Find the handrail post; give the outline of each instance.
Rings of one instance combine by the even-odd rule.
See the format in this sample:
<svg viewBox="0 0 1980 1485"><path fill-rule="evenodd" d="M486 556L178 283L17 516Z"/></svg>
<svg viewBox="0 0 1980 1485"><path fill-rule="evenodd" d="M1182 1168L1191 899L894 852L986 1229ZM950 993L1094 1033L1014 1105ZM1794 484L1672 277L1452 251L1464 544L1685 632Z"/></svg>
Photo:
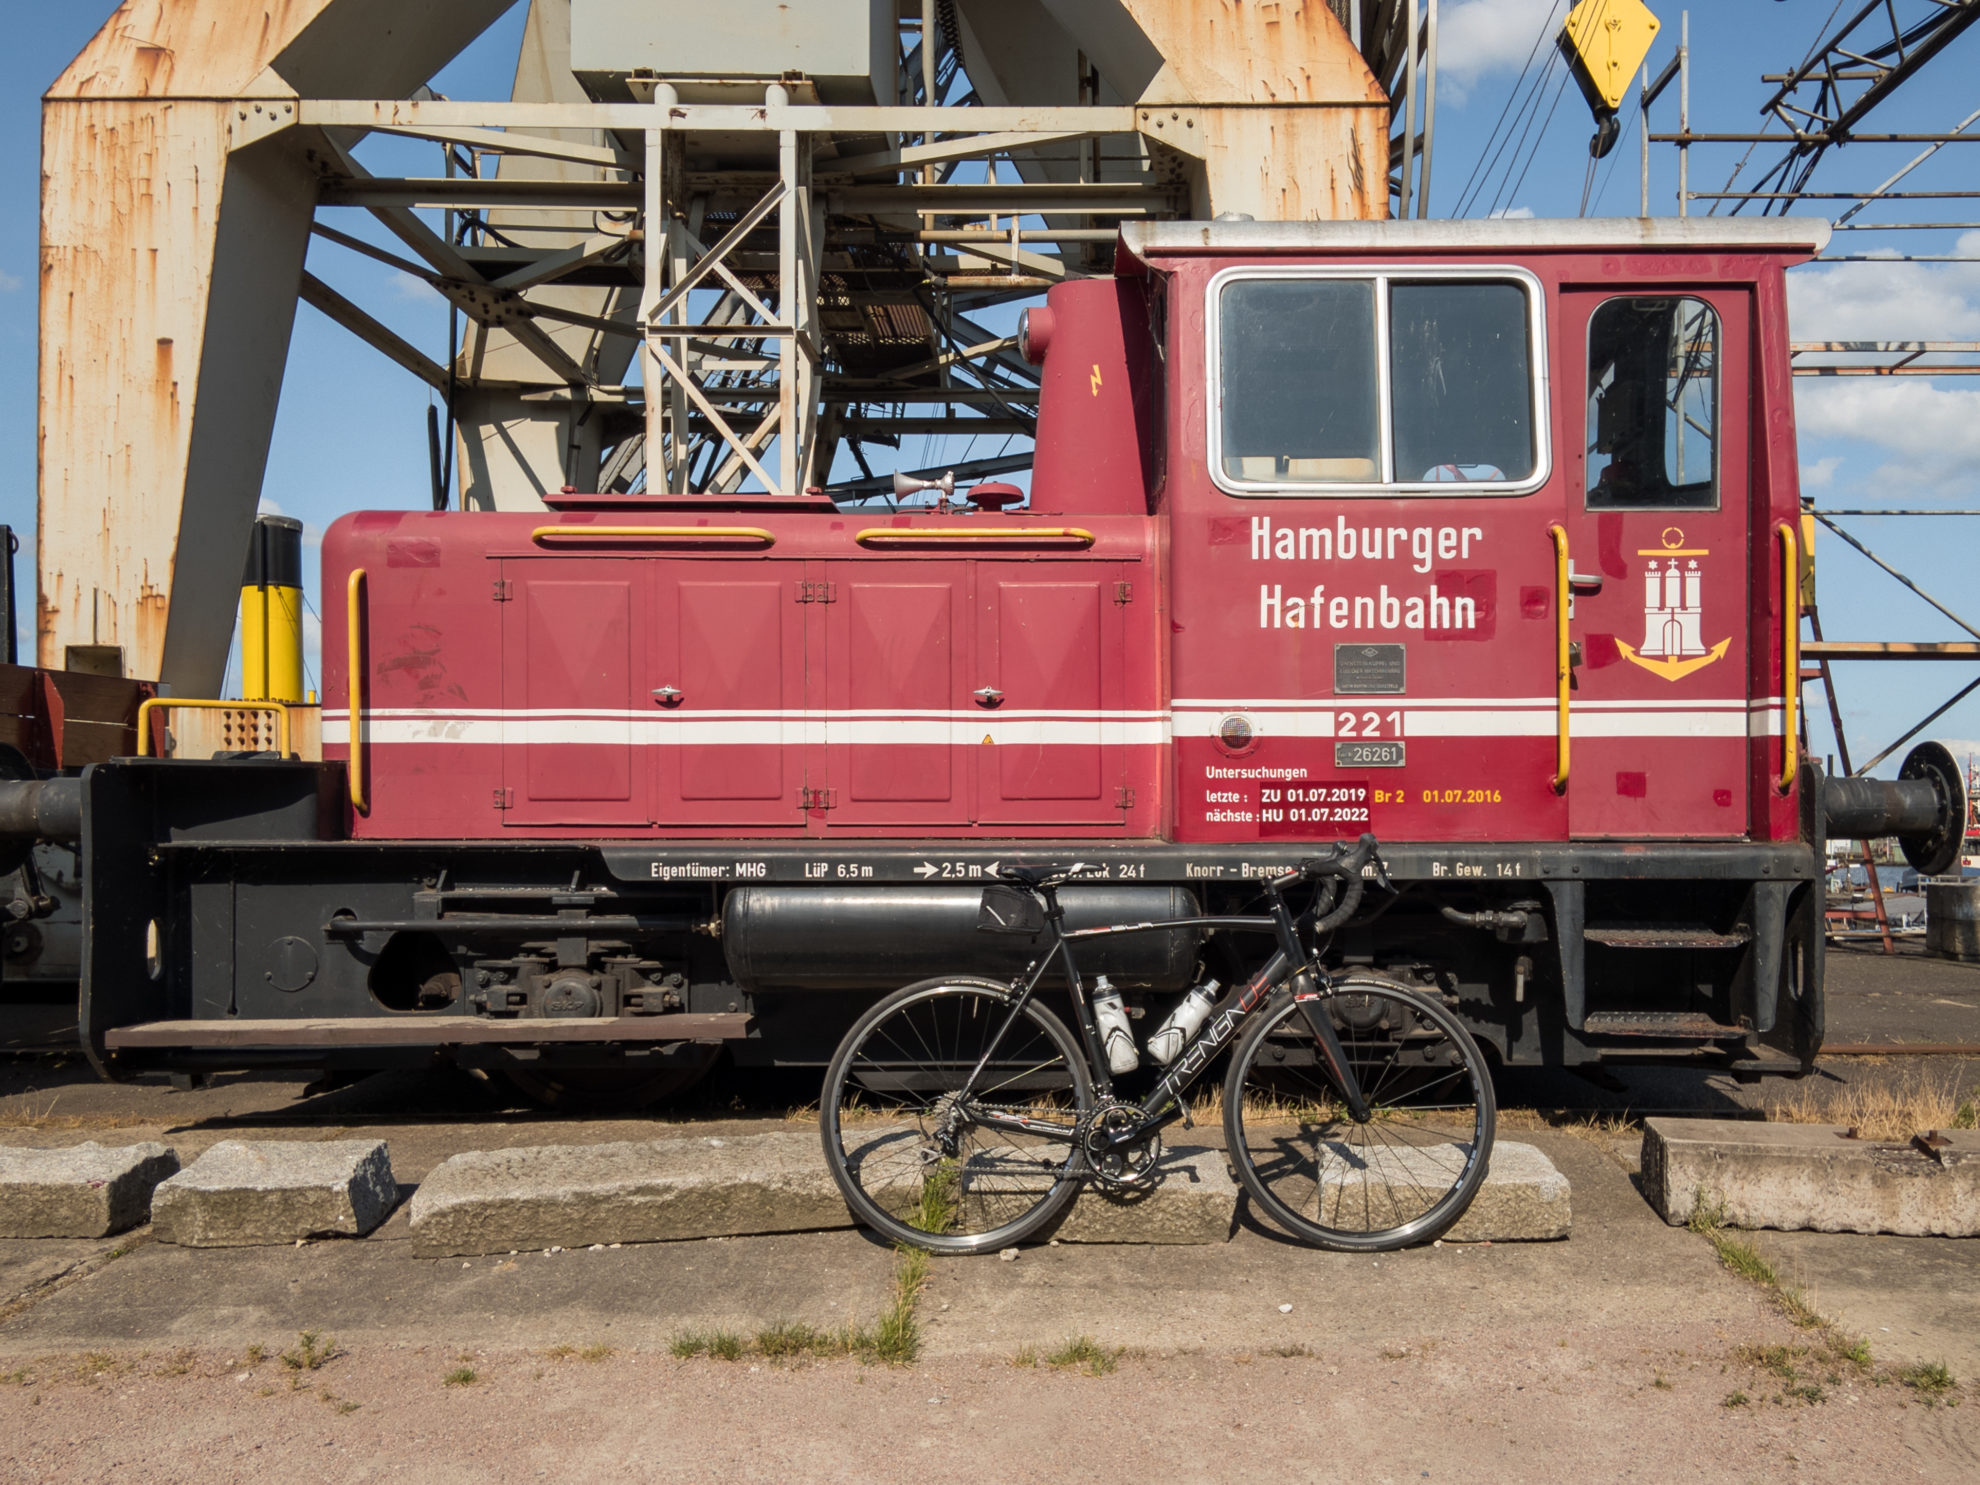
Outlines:
<svg viewBox="0 0 1980 1485"><path fill-rule="evenodd" d="M1793 527L1784 521L1777 526L1782 562L1784 728L1781 768L1777 781L1777 788L1784 794L1793 787L1798 773L1798 750L1800 638L1800 593L1797 539Z"/></svg>
<svg viewBox="0 0 1980 1485"><path fill-rule="evenodd" d="M1569 607L1571 600L1569 538L1562 525L1554 524L1549 529L1555 549L1556 597L1557 768L1550 785L1557 794L1564 793L1568 783L1570 767L1570 731L1571 644Z"/></svg>
<svg viewBox="0 0 1980 1485"><path fill-rule="evenodd" d="M361 815L368 813L363 752L363 686L364 664L362 649L362 600L366 569L356 568L350 572L347 582L347 683L348 725L347 785L353 811Z"/></svg>
<svg viewBox="0 0 1980 1485"><path fill-rule="evenodd" d="M290 712L287 704L274 701L151 697L140 702L137 721L139 757L151 756L150 719L154 713L164 713L174 709L241 711L273 714L277 721L277 738L279 755L286 760L292 753Z"/></svg>

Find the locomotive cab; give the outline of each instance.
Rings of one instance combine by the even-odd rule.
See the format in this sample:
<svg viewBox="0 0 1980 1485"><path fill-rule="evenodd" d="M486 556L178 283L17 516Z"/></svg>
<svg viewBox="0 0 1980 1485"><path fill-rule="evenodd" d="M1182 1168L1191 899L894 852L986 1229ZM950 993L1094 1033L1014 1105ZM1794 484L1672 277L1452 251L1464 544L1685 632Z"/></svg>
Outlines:
<svg viewBox="0 0 1980 1485"><path fill-rule="evenodd" d="M1802 757L1796 713L1802 546L1783 271L1821 250L1827 227L1803 222L1489 222L1142 224L1124 228L1120 272L1146 281L1166 323L1166 444L1175 840L1268 845L1374 830L1417 882L1376 922L1344 935L1347 955L1446 986L1513 1061L1712 1047L1743 1067L1763 1059L1756 1036L1803 1065L1819 1041L1821 783Z"/></svg>

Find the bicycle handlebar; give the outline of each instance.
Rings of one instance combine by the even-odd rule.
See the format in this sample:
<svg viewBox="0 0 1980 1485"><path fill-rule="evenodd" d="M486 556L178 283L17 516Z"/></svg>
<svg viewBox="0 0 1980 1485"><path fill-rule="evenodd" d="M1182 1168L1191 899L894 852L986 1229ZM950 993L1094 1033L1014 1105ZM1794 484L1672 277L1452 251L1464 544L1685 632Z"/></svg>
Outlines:
<svg viewBox="0 0 1980 1485"><path fill-rule="evenodd" d="M1300 882L1333 879L1342 883L1340 894L1327 911L1316 918L1313 928L1316 933L1328 932L1347 922L1358 908L1365 890L1364 869L1372 864L1378 881L1386 888L1393 889L1379 856L1377 838L1371 833L1364 833L1353 847L1336 845L1326 854L1303 859L1297 868L1279 877L1267 880L1266 886L1276 893Z"/></svg>

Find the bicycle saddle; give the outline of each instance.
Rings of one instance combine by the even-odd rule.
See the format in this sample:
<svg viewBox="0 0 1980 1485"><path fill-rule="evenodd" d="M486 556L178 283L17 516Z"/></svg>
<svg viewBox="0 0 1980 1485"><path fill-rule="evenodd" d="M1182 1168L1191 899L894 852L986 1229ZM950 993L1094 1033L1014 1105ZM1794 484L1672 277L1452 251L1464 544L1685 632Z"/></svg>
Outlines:
<svg viewBox="0 0 1980 1485"><path fill-rule="evenodd" d="M1000 866L996 874L1001 879L1034 888L1047 884L1061 884L1099 873L1102 869L1093 863L1074 862L1069 864L1024 865L1014 864Z"/></svg>
<svg viewBox="0 0 1980 1485"><path fill-rule="evenodd" d="M1001 878L1035 888L1047 880L1062 874L1062 868L1051 865L1025 865L1012 864L1000 866L996 874Z"/></svg>

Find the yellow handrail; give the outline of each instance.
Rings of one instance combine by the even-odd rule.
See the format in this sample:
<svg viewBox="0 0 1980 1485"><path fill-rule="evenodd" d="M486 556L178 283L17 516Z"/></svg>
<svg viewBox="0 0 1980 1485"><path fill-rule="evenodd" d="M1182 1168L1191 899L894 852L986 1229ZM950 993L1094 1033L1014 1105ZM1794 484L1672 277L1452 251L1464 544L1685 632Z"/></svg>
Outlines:
<svg viewBox="0 0 1980 1485"><path fill-rule="evenodd" d="M368 814L362 745L362 725L364 660L362 650L362 593L366 575L366 569L356 568L350 572L347 582L347 678L348 728L347 783L352 809L359 814Z"/></svg>
<svg viewBox="0 0 1980 1485"><path fill-rule="evenodd" d="M1570 716L1571 656L1569 609L1571 597L1568 533L1557 523L1549 528L1555 548L1556 563L1557 735L1557 769L1551 783L1555 793L1563 793L1568 785L1570 760L1569 720Z"/></svg>
<svg viewBox="0 0 1980 1485"><path fill-rule="evenodd" d="M535 528L531 534L532 541L540 544L556 539L590 540L600 538L648 540L749 539L772 545L777 541L774 532L758 527L605 526L576 526L556 525Z"/></svg>
<svg viewBox="0 0 1980 1485"><path fill-rule="evenodd" d="M284 758L291 755L291 738L289 708L285 703L272 701L170 698L154 697L141 701L137 719L139 756L151 756L149 719L153 712L177 709L232 710L272 713L277 717L279 751Z"/></svg>
<svg viewBox="0 0 1980 1485"><path fill-rule="evenodd" d="M855 540L861 544L892 542L939 543L985 541L1070 540L1089 546L1097 540L1093 532L1080 528L868 528L855 533Z"/></svg>
<svg viewBox="0 0 1980 1485"><path fill-rule="evenodd" d="M1800 651L1799 625L1800 611L1799 569L1796 536L1790 524L1781 523L1776 527L1782 551L1783 575L1783 627L1784 721L1782 769L1776 784L1783 793L1794 785L1798 769L1798 718Z"/></svg>

